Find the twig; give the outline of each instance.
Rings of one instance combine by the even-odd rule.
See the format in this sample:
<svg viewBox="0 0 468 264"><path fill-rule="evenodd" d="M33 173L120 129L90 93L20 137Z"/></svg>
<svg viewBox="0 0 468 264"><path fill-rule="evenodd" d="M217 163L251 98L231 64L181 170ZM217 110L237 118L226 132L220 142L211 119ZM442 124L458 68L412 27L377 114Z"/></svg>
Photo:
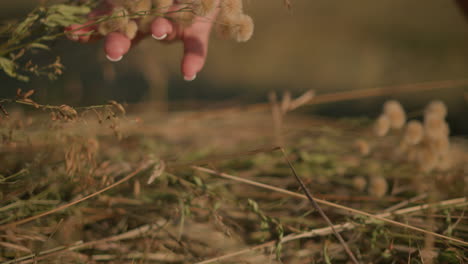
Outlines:
<svg viewBox="0 0 468 264"><path fill-rule="evenodd" d="M126 254L124 256L118 255L110 255L108 254L94 255L90 258L95 261L106 261L124 259L136 260L137 259L150 260L154 261L167 263L168 262L178 262L176 263L182 262L185 260L184 256L177 255L173 254L163 253L147 253L134 252Z"/></svg>
<svg viewBox="0 0 468 264"><path fill-rule="evenodd" d="M363 216L379 220L386 223L426 234L430 233L439 238L463 245L468 247L468 242L456 238L450 237L416 227L386 218L393 216L411 213L411 212L424 210L430 207L439 206L444 206L458 204L462 204L464 205L468 203L468 199L466 197L462 197L433 204L427 204L399 210L392 213L385 213L374 215L360 210L319 199L314 199L317 203L332 207L352 213ZM262 188L271 190L299 198L308 200L307 196L294 192L277 187L242 178L210 169L196 166L192 166L193 169L207 173L212 175L216 175L225 178L255 186Z"/></svg>
<svg viewBox="0 0 468 264"><path fill-rule="evenodd" d="M283 145L284 140L282 136L282 132L283 114L280 105L278 104L277 95L275 92L270 92L269 95L269 99L271 107L272 116L273 122L273 128L276 144L280 146Z"/></svg>
<svg viewBox="0 0 468 264"><path fill-rule="evenodd" d="M281 151L291 170L294 176L298 182L300 184L301 188L306 195L308 199L311 203L315 210L317 210L321 216L327 223L331 229L333 233L339 241L348 255L355 264L359 263L359 262L356 258L353 253L348 246L346 242L343 238L335 229L333 224L326 214L324 212L319 205L312 196L312 195L302 180L296 172L290 161L287 156L283 148L281 148Z"/></svg>
<svg viewBox="0 0 468 264"><path fill-rule="evenodd" d="M248 252L256 250L275 245L278 241L274 240L273 241L269 241L262 244L251 247L234 252L230 253L214 258L195 263L197 264L205 264L212 263L233 257L244 254ZM284 243L298 239L329 235L333 232L331 227L320 228L311 230L300 234L291 234L284 237L281 242ZM434 206L459 205L462 200L462 204L466 202L466 198L464 202L462 197L457 199L447 200L431 205ZM333 226L336 232L340 232L352 229L358 225L349 222L348 223L338 224ZM413 212L417 212L425 209L425 207L417 206L407 208L400 211L395 211L393 215L400 215ZM383 213L376 216L388 217L393 216L387 213Z"/></svg>
<svg viewBox="0 0 468 264"><path fill-rule="evenodd" d="M403 207L409 204L410 203L420 200L421 200L427 197L427 195L428 194L424 193L404 201L403 201L388 208L383 211L386 212L391 212Z"/></svg>
<svg viewBox="0 0 468 264"><path fill-rule="evenodd" d="M220 261L226 259L230 258L247 253L254 250L261 249L266 247L273 246L275 245L277 241L275 240L267 242L266 242L262 244L251 247L238 251L221 256L210 259L195 263L196 264L206 264Z"/></svg>
<svg viewBox="0 0 468 264"><path fill-rule="evenodd" d="M398 85L388 86L375 88L354 90L350 91L319 94L314 96L314 100L310 101L304 105L312 105L360 99L366 98L399 94L415 92L419 92L439 89L460 87L468 84L468 79L461 79L457 80L448 80L418 83ZM258 112L270 110L270 103L259 103L241 107L232 107L221 109L215 112L211 112L203 114L199 112L189 117L190 118L202 118L223 115L224 118L226 113L237 113L242 111L249 112Z"/></svg>
<svg viewBox="0 0 468 264"><path fill-rule="evenodd" d="M0 226L0 230L3 230L27 223L39 218L61 211L67 208L96 196L121 184L129 180L138 174L142 171L148 168L154 164L144 164L128 175L122 179L100 190L82 198L72 202L63 205L53 209L33 216L14 222Z"/></svg>
<svg viewBox="0 0 468 264"><path fill-rule="evenodd" d="M37 254L33 254L22 257L12 260L0 263L3 264L10 264L14 263L23 264L30 263L35 261L44 259L66 252L72 251L76 251L81 249L88 248L95 245L104 243L124 240L133 238L141 236L146 233L152 230L159 230L165 227L170 221L165 221L162 223L158 223L145 225L126 232L121 234L97 240L84 243L80 241L69 247L61 246L41 252Z"/></svg>

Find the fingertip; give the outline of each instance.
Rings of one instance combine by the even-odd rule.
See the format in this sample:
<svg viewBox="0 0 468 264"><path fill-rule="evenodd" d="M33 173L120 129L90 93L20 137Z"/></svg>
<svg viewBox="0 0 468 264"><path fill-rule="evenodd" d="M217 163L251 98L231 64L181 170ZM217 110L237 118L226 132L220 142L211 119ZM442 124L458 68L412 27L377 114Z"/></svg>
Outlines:
<svg viewBox="0 0 468 264"><path fill-rule="evenodd" d="M205 61L205 57L192 53L185 53L182 61L181 70L184 77L184 80L188 81L192 81L196 78L197 74L201 71L204 65Z"/></svg>
<svg viewBox="0 0 468 264"><path fill-rule="evenodd" d="M164 18L160 17L158 17L153 21L151 25L151 29L152 37L156 39L157 40L161 40L165 39L169 35L171 35L173 28L172 23L168 20Z"/></svg>
<svg viewBox="0 0 468 264"><path fill-rule="evenodd" d="M196 75L201 71L205 63L207 54L207 43L197 38L185 38L184 41L184 54L181 67L181 70L185 80L191 80L195 79Z"/></svg>
<svg viewBox="0 0 468 264"><path fill-rule="evenodd" d="M158 36L154 34L152 34L152 37L157 40L164 40L167 36L167 34L164 34L160 36Z"/></svg>
<svg viewBox="0 0 468 264"><path fill-rule="evenodd" d="M184 80L188 82L190 82L196 79L197 75L198 74L195 74L191 76L184 76Z"/></svg>
<svg viewBox="0 0 468 264"><path fill-rule="evenodd" d="M129 50L131 46L131 40L127 37L121 33L117 32L112 32L106 36L104 47L107 58L111 61L115 62L120 61L123 57Z"/></svg>
<svg viewBox="0 0 468 264"><path fill-rule="evenodd" d="M114 58L109 55L106 55L106 57L109 61L113 62L117 62L122 60L123 56L117 57Z"/></svg>
<svg viewBox="0 0 468 264"><path fill-rule="evenodd" d="M83 24L73 24L65 28L65 32L68 39L79 42L84 43L88 42L91 38L92 31L95 30L95 26L93 25L93 21L89 21Z"/></svg>

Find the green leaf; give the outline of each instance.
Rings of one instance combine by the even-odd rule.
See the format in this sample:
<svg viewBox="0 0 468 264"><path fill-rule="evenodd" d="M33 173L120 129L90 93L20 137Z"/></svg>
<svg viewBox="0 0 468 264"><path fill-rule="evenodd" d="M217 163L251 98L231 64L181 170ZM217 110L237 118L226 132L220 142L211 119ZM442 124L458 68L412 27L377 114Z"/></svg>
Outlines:
<svg viewBox="0 0 468 264"><path fill-rule="evenodd" d="M37 14L31 14L24 20L17 25L13 32L13 36L19 40L23 39L30 35L31 34L30 29L31 27L39 17L39 15Z"/></svg>
<svg viewBox="0 0 468 264"><path fill-rule="evenodd" d="M29 48L34 48L46 50L50 50L50 49L47 45L40 43L33 43L29 45Z"/></svg>
<svg viewBox="0 0 468 264"><path fill-rule="evenodd" d="M18 74L16 70L17 70L18 67L16 63L11 60L8 59L3 57L0 57L0 68L9 76L13 78L15 78L21 81L29 81L29 78L26 76Z"/></svg>
<svg viewBox="0 0 468 264"><path fill-rule="evenodd" d="M91 11L89 7L83 6L74 6L59 4L49 7L46 18L43 21L44 24L49 27L65 27L75 23L81 23L85 22L85 17L83 16L87 14Z"/></svg>

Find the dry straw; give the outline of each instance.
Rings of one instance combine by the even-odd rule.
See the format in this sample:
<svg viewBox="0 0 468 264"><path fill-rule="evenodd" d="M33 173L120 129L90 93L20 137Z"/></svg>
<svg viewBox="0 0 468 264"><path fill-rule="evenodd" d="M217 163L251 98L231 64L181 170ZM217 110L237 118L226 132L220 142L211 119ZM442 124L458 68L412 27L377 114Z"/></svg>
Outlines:
<svg viewBox="0 0 468 264"><path fill-rule="evenodd" d="M362 156L366 156L370 154L371 149L369 144L367 141L360 139L359 139L355 141L354 145L356 149L359 153Z"/></svg>

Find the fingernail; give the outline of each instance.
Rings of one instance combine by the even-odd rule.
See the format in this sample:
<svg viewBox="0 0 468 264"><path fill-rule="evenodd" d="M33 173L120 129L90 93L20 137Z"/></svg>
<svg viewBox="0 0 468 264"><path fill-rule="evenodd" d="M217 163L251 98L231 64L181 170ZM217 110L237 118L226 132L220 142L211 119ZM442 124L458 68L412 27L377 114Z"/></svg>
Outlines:
<svg viewBox="0 0 468 264"><path fill-rule="evenodd" d="M153 34L152 33L152 37L157 40L162 40L166 38L167 36L167 34L161 35L163 36L158 37Z"/></svg>
<svg viewBox="0 0 468 264"><path fill-rule="evenodd" d="M121 60L122 60L123 56L121 56L117 58L112 58L108 55L106 55L106 57L109 61L113 62L117 62Z"/></svg>
<svg viewBox="0 0 468 264"><path fill-rule="evenodd" d="M195 80L197 76L196 74L191 77L184 76L184 80L189 82Z"/></svg>

